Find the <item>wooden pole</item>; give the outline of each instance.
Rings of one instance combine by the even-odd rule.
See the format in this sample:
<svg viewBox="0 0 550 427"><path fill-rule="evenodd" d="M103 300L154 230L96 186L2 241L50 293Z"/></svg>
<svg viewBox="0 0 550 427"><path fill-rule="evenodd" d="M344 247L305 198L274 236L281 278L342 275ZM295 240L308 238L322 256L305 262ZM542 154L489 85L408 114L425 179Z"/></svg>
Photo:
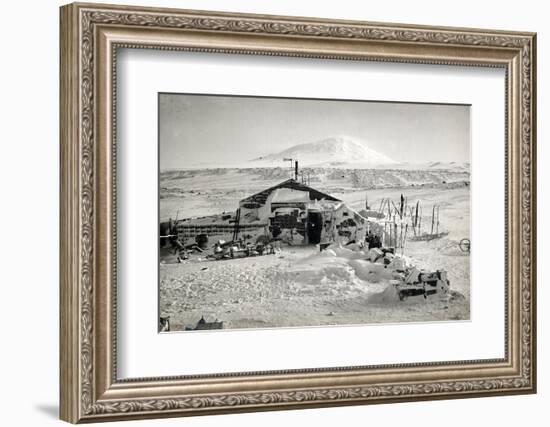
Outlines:
<svg viewBox="0 0 550 427"><path fill-rule="evenodd" d="M439 220L440 214L439 216L440 211L440 207L438 204L437 209L437 217L436 230L436 234L439 234Z"/></svg>
<svg viewBox="0 0 550 427"><path fill-rule="evenodd" d="M290 163L291 178L292 178L293 166L293 159L291 158L283 158L283 161L289 161Z"/></svg>
<svg viewBox="0 0 550 427"><path fill-rule="evenodd" d="M408 224L406 224L405 227L405 233L403 242L402 247L402 255L404 255L405 242L406 242L408 228Z"/></svg>
<svg viewBox="0 0 550 427"><path fill-rule="evenodd" d="M431 231L431 235L433 235L434 228L435 214L435 204L432 209L432 214Z"/></svg>
<svg viewBox="0 0 550 427"><path fill-rule="evenodd" d="M392 200L391 202L395 213L400 215L400 211L399 210L396 206Z"/></svg>
<svg viewBox="0 0 550 427"><path fill-rule="evenodd" d="M415 209L411 208L411 228L412 226L414 236L416 237L416 225L417 217L414 216L414 210Z"/></svg>

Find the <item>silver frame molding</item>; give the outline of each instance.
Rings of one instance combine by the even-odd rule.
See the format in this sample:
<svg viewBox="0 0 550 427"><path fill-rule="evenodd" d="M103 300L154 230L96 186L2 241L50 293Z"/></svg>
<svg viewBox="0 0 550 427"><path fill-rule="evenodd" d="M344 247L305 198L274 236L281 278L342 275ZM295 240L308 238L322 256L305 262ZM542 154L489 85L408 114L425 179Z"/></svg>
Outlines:
<svg viewBox="0 0 550 427"><path fill-rule="evenodd" d="M71 423L298 408L529 393L536 393L536 128L535 103L536 37L534 33L330 20L77 3L61 7L60 66L61 211L60 226L60 418ZM116 60L118 48L153 49L306 57L363 61L381 61L505 68L507 84L502 93L506 100L506 165L505 260L505 358L499 359L395 365L343 367L163 378L116 379Z"/></svg>

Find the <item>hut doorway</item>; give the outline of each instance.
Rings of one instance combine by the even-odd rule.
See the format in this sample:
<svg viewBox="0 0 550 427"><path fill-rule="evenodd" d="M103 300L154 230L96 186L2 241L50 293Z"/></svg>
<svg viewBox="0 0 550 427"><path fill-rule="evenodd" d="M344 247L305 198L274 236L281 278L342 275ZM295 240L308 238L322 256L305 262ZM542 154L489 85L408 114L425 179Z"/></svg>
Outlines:
<svg viewBox="0 0 550 427"><path fill-rule="evenodd" d="M322 216L321 212L312 212L308 212L307 225L307 232L308 240L309 244L316 244L320 243L322 230Z"/></svg>

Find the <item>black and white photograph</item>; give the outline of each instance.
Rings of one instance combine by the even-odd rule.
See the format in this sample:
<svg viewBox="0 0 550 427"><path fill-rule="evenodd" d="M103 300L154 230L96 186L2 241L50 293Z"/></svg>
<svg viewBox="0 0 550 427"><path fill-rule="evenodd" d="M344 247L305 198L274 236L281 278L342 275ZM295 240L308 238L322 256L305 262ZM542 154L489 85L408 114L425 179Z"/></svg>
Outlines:
<svg viewBox="0 0 550 427"><path fill-rule="evenodd" d="M159 93L159 318L159 331L295 327L407 322L462 321L470 319L470 105L465 105L166 93Z"/></svg>

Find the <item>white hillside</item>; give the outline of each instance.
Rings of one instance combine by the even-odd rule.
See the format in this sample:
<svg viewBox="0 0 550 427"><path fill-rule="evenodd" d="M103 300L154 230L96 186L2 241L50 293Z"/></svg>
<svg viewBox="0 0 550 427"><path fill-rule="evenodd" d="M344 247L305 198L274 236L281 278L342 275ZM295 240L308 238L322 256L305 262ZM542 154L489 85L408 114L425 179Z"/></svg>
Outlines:
<svg viewBox="0 0 550 427"><path fill-rule="evenodd" d="M276 163L280 165L284 158L291 158L299 161L301 166L338 166L355 164L370 165L393 165L398 164L389 157L370 148L365 143L358 139L347 136L331 136L315 142L306 143L295 145L282 151L257 158L253 160L254 163L261 162L267 165Z"/></svg>

